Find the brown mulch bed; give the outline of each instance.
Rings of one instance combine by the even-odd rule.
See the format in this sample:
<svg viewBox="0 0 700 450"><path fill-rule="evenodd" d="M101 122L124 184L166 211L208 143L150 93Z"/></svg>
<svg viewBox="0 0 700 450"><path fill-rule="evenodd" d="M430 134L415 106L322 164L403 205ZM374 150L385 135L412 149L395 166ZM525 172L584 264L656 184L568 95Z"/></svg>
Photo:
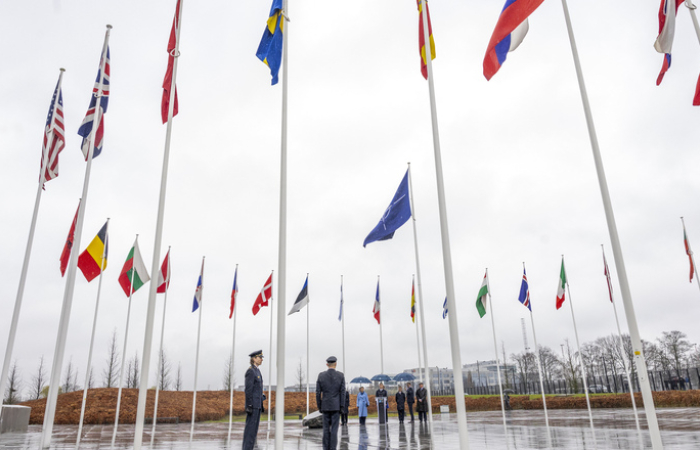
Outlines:
<svg viewBox="0 0 700 450"><path fill-rule="evenodd" d="M101 388L88 390L84 424L114 424L118 388ZM189 422L192 418L192 391L160 391L159 397L158 417L177 417L180 421ZM230 395L228 391L198 391L197 396L196 421L217 420L228 415ZM55 419L55 424L77 424L79 421L83 390L59 395ZM691 391L666 391L652 393L656 407L700 407L700 390ZM627 408L632 406L629 394L591 395L591 406L595 408ZM123 423L135 423L138 389L123 389L119 421ZM548 397L546 406L550 409L586 409L586 397L560 396ZM465 401L467 411L487 411L500 409L500 400L498 396L473 398L466 396ZM306 412L306 392L286 392L285 397L285 412L289 414L302 414ZM515 396L510 397L512 409L542 409L542 401L534 395L532 400L525 396ZM42 424L46 399L39 399L21 403L31 407L30 424ZM449 405L450 411L455 412L455 397L433 397L432 402L433 412L439 412L440 405ZM233 413L238 416L244 414L244 393L236 391L234 395ZM146 417L152 417L155 397L155 390L148 390ZM357 415L356 395L351 395L349 415ZM369 414L375 413L374 396L370 396ZM315 411L315 396L311 393L310 410ZM638 406L643 404L641 394L637 393L635 399ZM391 411L396 408L392 395L389 399ZM275 392L272 392L272 407L275 407Z"/></svg>

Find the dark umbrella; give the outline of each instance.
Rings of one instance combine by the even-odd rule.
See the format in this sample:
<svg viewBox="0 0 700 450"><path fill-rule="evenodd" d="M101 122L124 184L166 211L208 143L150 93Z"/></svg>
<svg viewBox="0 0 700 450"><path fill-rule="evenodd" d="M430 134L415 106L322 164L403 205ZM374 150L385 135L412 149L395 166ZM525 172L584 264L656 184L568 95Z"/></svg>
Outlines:
<svg viewBox="0 0 700 450"><path fill-rule="evenodd" d="M371 380L365 377L361 376L360 376L351 380L350 383L371 383Z"/></svg>
<svg viewBox="0 0 700 450"><path fill-rule="evenodd" d="M411 381L415 380L415 376L409 373L405 372L401 372L394 377L394 381L402 382L403 381Z"/></svg>
<svg viewBox="0 0 700 450"><path fill-rule="evenodd" d="M386 382L391 381L391 377L387 376L389 375L381 374L379 374L374 376L370 379L373 381Z"/></svg>

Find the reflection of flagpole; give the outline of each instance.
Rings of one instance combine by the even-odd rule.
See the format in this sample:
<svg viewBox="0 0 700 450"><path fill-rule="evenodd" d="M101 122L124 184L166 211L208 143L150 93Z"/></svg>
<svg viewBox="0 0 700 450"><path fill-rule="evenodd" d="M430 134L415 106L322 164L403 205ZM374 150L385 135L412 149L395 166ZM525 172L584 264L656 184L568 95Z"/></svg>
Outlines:
<svg viewBox="0 0 700 450"><path fill-rule="evenodd" d="M505 412L505 408L501 375L500 361L498 354L497 342L495 326L495 321L492 306L492 301L491 290L488 281L488 269L486 269L487 290L489 299L488 299L490 315L491 317L493 338L494 342L494 350L496 359L497 373L497 377L502 411L504 431L504 435L506 443L506 447L508 447L508 442L507 425Z"/></svg>
<svg viewBox="0 0 700 450"><path fill-rule="evenodd" d="M422 337L423 351L423 373L426 390L426 395L428 407L428 416L429 422L432 426L433 420L432 414L431 393L432 389L430 379L428 362L427 343L425 328L425 319L423 303L422 284L418 246L415 207L413 199L411 168L408 162L408 174L409 196L410 205L413 228L414 248L416 263L416 269L418 289L418 297L417 301L419 305L420 314L418 316ZM419 367L421 363L420 347L418 351L419 363Z"/></svg>
<svg viewBox="0 0 700 450"><path fill-rule="evenodd" d="M587 382L587 375L583 361L583 355L580 347L577 329L572 302L572 298L570 292L570 285L566 273L564 261L564 257L562 254L562 266L565 277L566 286L569 296L569 302L572 318L573 325L577 346L577 350L579 354L579 362L583 379L585 396L589 415L589 419L593 438L594 445L595 445L596 439L595 429L593 419Z"/></svg>
<svg viewBox="0 0 700 450"><path fill-rule="evenodd" d="M198 309L199 309L198 326L196 352L194 382L191 425L190 436L190 443L192 442L194 433L194 426L196 418L196 400L197 392L198 370L199 353L200 343L201 320L203 305L203 294L204 278L203 273L205 258L203 256L201 271L200 270Z"/></svg>
<svg viewBox="0 0 700 450"><path fill-rule="evenodd" d="M4 395L6 388L6 382L11 361L14 344L19 317L31 253L39 208L42 193L48 164L48 150L53 139L53 125L51 122L51 134L47 134L47 141L43 148L42 157L41 171L29 233L25 254L22 266L19 284L14 308L11 323L2 370L0 377L0 393ZM63 73L66 70L61 67L58 82L56 89L56 99L52 104L53 114L55 114L61 93L61 89ZM2 410L2 403L0 400L0 414Z"/></svg>
<svg viewBox="0 0 700 450"><path fill-rule="evenodd" d="M234 364L236 325L237 309L238 311L237 305L234 304L233 321L233 334L232 341L230 371L229 375L230 383L230 396L229 419L229 424L227 442L230 444L231 433L232 429L233 402L234 392ZM237 295L235 290L237 289L237 275L238 263L235 270L234 285L234 292L231 294L235 296L235 300L237 300Z"/></svg>
<svg viewBox="0 0 700 450"><path fill-rule="evenodd" d="M105 269L105 263L108 246L109 234L108 232L109 218L107 218L107 222L105 230L105 240L103 248L103 252L101 257L97 296L96 301L90 342L88 356L85 381L84 385L80 416L76 442L76 450L80 445L85 409L91 371L91 364L94 341L99 305L101 289L102 285L103 273Z"/></svg>
<svg viewBox="0 0 700 450"><path fill-rule="evenodd" d="M163 313L161 329L160 345L159 347L156 384L153 420L151 436L151 447L153 447L155 436L157 418L160 382L163 377L162 373L164 360L163 350L164 336L164 331L166 312L168 289L169 285L170 267L170 245L166 256L168 259L168 264L167 268L168 272L164 278L165 287Z"/></svg>
<svg viewBox="0 0 700 450"><path fill-rule="evenodd" d="M622 252L609 193L601 156L581 68L566 1L562 0L562 3L580 91L590 138L591 146L597 173L616 266L618 270L618 278L633 347L641 391L653 448L655 450L659 450L663 448L652 394L640 336L628 281Z"/></svg>
<svg viewBox="0 0 700 450"><path fill-rule="evenodd" d="M93 126L90 133L83 189L76 222L75 235L66 281L53 362L45 410L40 447L45 448L50 446L59 386L72 305L80 244L85 212L94 148L95 135L102 116L101 100L103 92L107 54L111 25L107 25L102 52L99 86L95 94L96 98Z"/></svg>

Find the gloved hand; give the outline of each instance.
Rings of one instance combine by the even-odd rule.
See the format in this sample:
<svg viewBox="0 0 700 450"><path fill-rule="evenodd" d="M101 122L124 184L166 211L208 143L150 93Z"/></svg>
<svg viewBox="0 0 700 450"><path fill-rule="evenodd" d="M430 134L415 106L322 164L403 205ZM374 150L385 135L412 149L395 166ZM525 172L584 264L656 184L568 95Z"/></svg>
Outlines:
<svg viewBox="0 0 700 450"><path fill-rule="evenodd" d="M253 413L252 405L247 405L245 409L246 414L250 414L249 415Z"/></svg>
<svg viewBox="0 0 700 450"><path fill-rule="evenodd" d="M264 405L262 405L261 408L261 413L264 413L265 412Z"/></svg>

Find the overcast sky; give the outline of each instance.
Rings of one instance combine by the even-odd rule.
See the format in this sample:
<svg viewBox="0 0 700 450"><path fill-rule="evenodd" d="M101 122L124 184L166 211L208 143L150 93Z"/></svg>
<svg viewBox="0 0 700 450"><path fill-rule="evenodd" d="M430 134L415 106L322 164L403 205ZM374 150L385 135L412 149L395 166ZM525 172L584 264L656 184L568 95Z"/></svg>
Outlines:
<svg viewBox="0 0 700 450"><path fill-rule="evenodd" d="M448 327L441 315L445 291L427 82L419 74L418 15L414 0L357 1L346 5L289 0L288 242L286 311L309 276L312 381L329 355L342 356L339 320L340 275L344 275L347 378L380 373L379 328L372 316L377 277L381 275L385 373L395 373L417 365L415 328L409 317L411 278L416 271L411 223L398 230L393 240L361 245L388 205L410 161L412 167L430 366L451 367ZM482 75L483 55L504 2L436 0L430 2L437 57L433 65L456 293L462 363L494 358L490 318L479 319L474 303L486 267L489 271L498 341L508 355L524 350L520 318L525 318L531 347L532 331L526 309L517 302L524 261L527 266L538 344L554 348L574 336L569 308L554 309L562 253L565 257L581 342L614 332L615 324L603 274L601 244L606 245L623 325L626 329L613 258L560 1L548 0L530 18L530 33L489 83ZM116 279L137 233L146 264L150 270L166 127L160 121L161 85L167 62L166 48L176 1L56 1L1 3L0 8L0 201L2 212L0 345L4 353L35 199L44 122L60 66L65 68L63 91L67 143L60 159L60 176L45 185L13 357L28 385L42 355L51 364L65 284L58 260L81 193L85 167L77 130L87 110L107 22L111 25L111 92L102 155L94 160L80 251L110 217L109 265L104 275L93 362L99 386L111 335L116 328L121 349L128 303ZM270 309L252 317L251 305L273 268L277 272L281 109L281 84L271 87L269 71L255 56L271 2L184 2L177 84L181 112L174 120L161 261L170 245L173 270L165 327L166 353L173 366L182 363L185 389L193 389L197 315L190 312L202 256L206 256L199 380L198 389L219 389L232 338L229 304L235 264L239 264L239 309L235 351L236 383L241 384L251 350L265 350L264 378L277 353L269 354ZM700 249L699 109L691 106L700 64L700 48L686 7L680 6L672 66L661 86L654 85L663 57L652 48L658 31L658 0L627 3L589 0L571 2L570 8L624 254L641 337L649 341L674 328L700 343L700 291L689 281L679 216L685 216L690 240ZM83 383L97 287L78 273L65 358L77 365ZM306 311L286 318L286 384L293 384L300 360L306 366ZM148 287L133 296L127 355L142 354ZM163 299L158 295L153 355L157 350Z"/></svg>

